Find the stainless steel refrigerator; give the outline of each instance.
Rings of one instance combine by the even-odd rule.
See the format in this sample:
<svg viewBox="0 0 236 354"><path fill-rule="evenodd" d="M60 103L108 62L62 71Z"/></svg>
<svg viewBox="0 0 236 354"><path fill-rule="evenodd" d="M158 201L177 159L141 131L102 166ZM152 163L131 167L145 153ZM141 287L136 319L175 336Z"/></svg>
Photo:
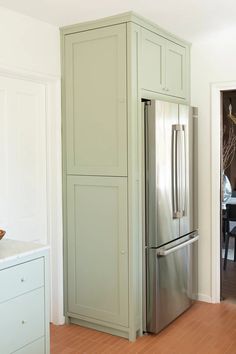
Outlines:
<svg viewBox="0 0 236 354"><path fill-rule="evenodd" d="M161 330L191 306L194 295L197 270L193 259L194 247L199 237L193 210L194 204L194 192L193 187L194 183L193 162L193 121L192 108L186 105L171 103L163 101L151 100L144 103L145 135L145 194L146 206L145 210L146 230L145 234L146 286L146 332L157 333Z"/></svg>

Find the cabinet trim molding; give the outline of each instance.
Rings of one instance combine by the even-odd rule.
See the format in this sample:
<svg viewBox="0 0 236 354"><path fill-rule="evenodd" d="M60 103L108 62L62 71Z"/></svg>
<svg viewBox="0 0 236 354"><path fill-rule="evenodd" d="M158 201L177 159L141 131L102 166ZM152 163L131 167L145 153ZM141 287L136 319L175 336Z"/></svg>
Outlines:
<svg viewBox="0 0 236 354"><path fill-rule="evenodd" d="M89 21L67 26L61 27L61 34L66 35L87 30L94 29L109 26L122 23L127 23L131 22L141 27L148 29L153 32L158 34L163 37L173 41L181 45L185 45L189 46L191 43L163 29L159 26L153 22L132 11L120 14L95 20Z"/></svg>

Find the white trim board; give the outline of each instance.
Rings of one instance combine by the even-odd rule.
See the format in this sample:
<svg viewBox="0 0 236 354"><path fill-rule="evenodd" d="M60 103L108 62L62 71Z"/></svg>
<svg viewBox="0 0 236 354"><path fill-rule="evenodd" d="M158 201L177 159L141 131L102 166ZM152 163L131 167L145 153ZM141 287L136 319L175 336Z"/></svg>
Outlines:
<svg viewBox="0 0 236 354"><path fill-rule="evenodd" d="M204 294L200 294L200 292L197 297L197 300L200 301L210 303L212 303L212 298L208 295Z"/></svg>
<svg viewBox="0 0 236 354"><path fill-rule="evenodd" d="M9 77L27 81L31 81L43 84L45 88L46 108L46 116L47 122L46 133L47 147L46 145L47 195L47 242L50 246L51 252L50 262L51 274L51 321L55 324L64 324L65 321L63 307L63 244L62 221L62 200L61 161L61 100L60 77L28 71L23 69L13 68L0 65L0 76L5 77Z"/></svg>
<svg viewBox="0 0 236 354"><path fill-rule="evenodd" d="M233 90L236 89L236 82L224 82L222 83L215 83L211 85L211 241L212 245L211 264L211 277L212 281L211 286L211 302L216 303L220 303L220 264L221 260L220 257L221 253L220 244L220 211L221 207L220 184L221 177L220 160L221 159L220 152L221 130L221 91Z"/></svg>
<svg viewBox="0 0 236 354"><path fill-rule="evenodd" d="M5 65L0 64L0 75L15 78L23 79L32 81L37 82L44 83L60 81L60 76L58 76L37 72L33 72L23 68L14 67L10 67Z"/></svg>

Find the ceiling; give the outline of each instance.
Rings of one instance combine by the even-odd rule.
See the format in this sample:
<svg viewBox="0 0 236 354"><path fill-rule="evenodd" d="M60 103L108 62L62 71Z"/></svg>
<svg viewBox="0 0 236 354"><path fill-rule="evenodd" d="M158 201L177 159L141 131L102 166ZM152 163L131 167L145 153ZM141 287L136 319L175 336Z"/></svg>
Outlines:
<svg viewBox="0 0 236 354"><path fill-rule="evenodd" d="M197 38L205 35L210 32L221 30L235 25L236 11L236 1L234 0L139 0L42 0L0 0L0 6L7 8L38 19L57 26L63 26L104 17L132 10L153 21L165 29L189 41L193 41Z"/></svg>

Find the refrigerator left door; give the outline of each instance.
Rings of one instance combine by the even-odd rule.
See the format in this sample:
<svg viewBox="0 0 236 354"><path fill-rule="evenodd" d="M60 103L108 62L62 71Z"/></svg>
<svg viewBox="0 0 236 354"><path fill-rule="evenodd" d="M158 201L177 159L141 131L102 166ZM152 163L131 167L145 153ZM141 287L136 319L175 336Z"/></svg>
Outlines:
<svg viewBox="0 0 236 354"><path fill-rule="evenodd" d="M174 217L173 203L174 181L173 169L175 156L175 151L173 151L177 137L173 128L178 124L178 105L173 103L152 100L146 107L145 122L145 133L146 137L145 141L146 157L145 169L146 187L146 245L149 247L157 247L167 243L179 237L179 219Z"/></svg>

